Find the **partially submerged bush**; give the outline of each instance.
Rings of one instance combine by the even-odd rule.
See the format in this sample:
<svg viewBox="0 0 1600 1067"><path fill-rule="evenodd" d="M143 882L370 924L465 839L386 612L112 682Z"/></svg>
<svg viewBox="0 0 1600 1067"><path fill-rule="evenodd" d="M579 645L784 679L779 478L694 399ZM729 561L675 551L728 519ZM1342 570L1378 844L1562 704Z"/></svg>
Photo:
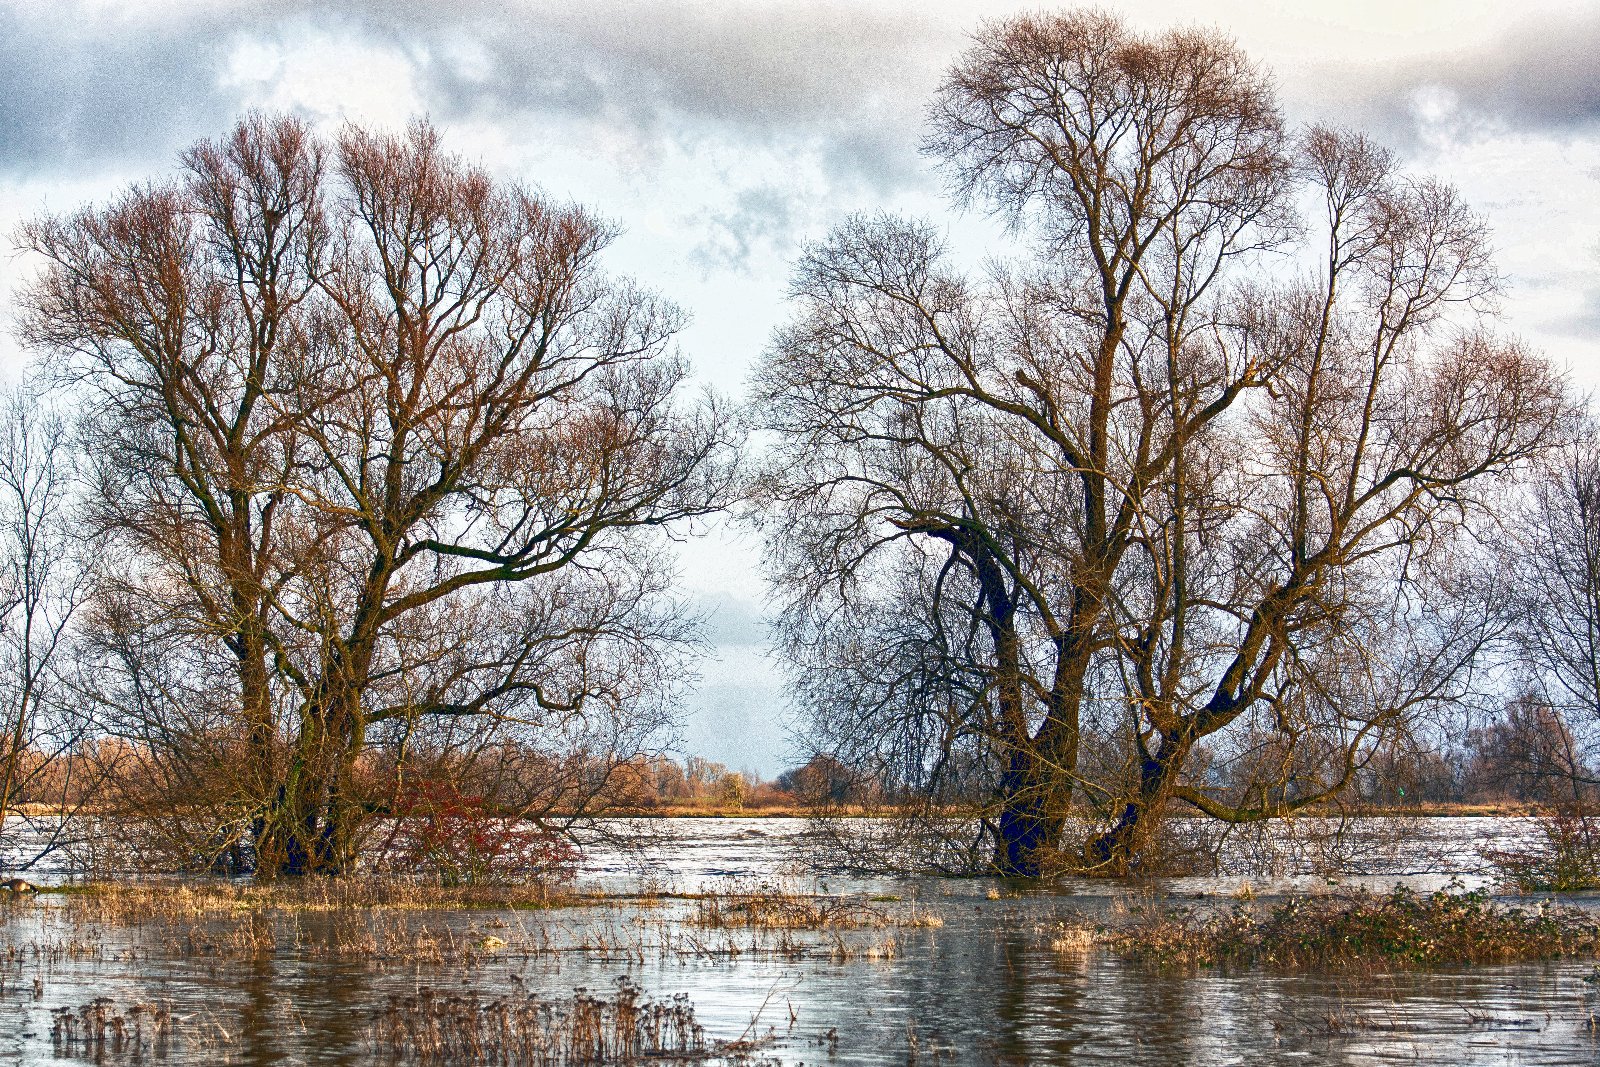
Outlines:
<svg viewBox="0 0 1600 1067"><path fill-rule="evenodd" d="M501 811L486 795L464 792L455 782L424 780L409 784L391 805L391 813L369 847L370 861L379 871L432 871L446 885L526 881L559 882L572 880L578 854L569 839L516 811Z"/></svg>
<svg viewBox="0 0 1600 1067"><path fill-rule="evenodd" d="M1199 965L1253 964L1290 968L1347 968L1380 963L1387 966L1439 967L1518 960L1600 955L1600 925L1592 914L1575 909L1542 906L1534 910L1495 905L1485 893L1441 891L1422 895L1402 887L1382 896L1362 892L1290 897L1263 910L1246 902L1223 914L1159 911L1130 925L1105 931L1101 937L1116 952L1153 963Z"/></svg>
<svg viewBox="0 0 1600 1067"><path fill-rule="evenodd" d="M1583 810L1567 810L1541 816L1535 820L1536 835L1533 841L1521 848L1489 852L1485 855L1499 870L1509 883L1521 892L1558 892L1600 889L1600 817Z"/></svg>

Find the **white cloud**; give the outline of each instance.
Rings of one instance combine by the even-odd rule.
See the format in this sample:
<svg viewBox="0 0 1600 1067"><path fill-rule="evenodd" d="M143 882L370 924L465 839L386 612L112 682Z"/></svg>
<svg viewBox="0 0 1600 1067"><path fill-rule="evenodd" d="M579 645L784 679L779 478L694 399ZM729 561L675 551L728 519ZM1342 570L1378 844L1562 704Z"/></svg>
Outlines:
<svg viewBox="0 0 1600 1067"><path fill-rule="evenodd" d="M242 37L229 52L217 87L235 98L240 108L296 112L324 120L338 119L388 127L402 127L412 118L428 109L417 84L417 66L413 59L392 47L313 32L287 39Z"/></svg>

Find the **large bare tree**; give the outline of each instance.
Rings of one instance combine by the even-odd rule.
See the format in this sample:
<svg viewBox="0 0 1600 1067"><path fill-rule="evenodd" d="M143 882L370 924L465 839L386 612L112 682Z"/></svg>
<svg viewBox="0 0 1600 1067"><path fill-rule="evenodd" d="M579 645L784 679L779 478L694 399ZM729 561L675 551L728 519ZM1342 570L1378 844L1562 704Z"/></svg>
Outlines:
<svg viewBox="0 0 1600 1067"><path fill-rule="evenodd" d="M614 231L587 212L496 182L441 152L435 132L420 124L399 138L348 131L338 143L342 225L321 283L324 315L298 368L293 402L316 459L300 490L311 505L299 576L278 600L294 634L281 645L280 667L303 692L295 769L309 785L297 797L296 825L317 826L324 864L347 854L344 784L372 726L465 716L550 720L657 708L690 630L665 597L670 577L658 538L661 528L721 507L731 485L727 426L717 406L681 403L688 367L671 349L683 318L676 309L632 284L602 275L597 260Z"/></svg>
<svg viewBox="0 0 1600 1067"><path fill-rule="evenodd" d="M100 524L116 534L117 574L104 595L106 700L128 711L127 735L153 761L191 750L204 766L245 755L208 852L240 844L263 873L348 869L364 817L384 800L363 779L363 757L377 744L412 753L460 736L500 752L508 742L635 743L661 720L693 632L672 599L663 530L723 506L732 481L732 437L718 404L683 399L687 368L672 346L683 317L669 304L599 266L613 228L582 209L503 182L447 153L425 123L395 137L349 128L330 146L295 120L250 117L225 140L191 149L180 181L136 187L111 206L38 221L23 232L48 266L24 298L24 335L49 351L90 396ZM405 760L391 755L379 763L401 776Z"/></svg>
<svg viewBox="0 0 1600 1067"><path fill-rule="evenodd" d="M1030 255L977 279L955 270L930 227L887 217L854 219L807 253L795 273L795 318L778 335L757 377L757 408L777 443L762 482L776 586L787 598L786 637L825 747L867 738L878 768L906 793L973 810L999 870L1035 875L1054 862L1113 872L1136 866L1172 802L1234 822L1274 818L1339 792L1385 733L1422 707L1454 696L1487 632L1461 535L1497 479L1551 443L1564 409L1560 384L1539 359L1477 324L1497 286L1482 225L1445 185L1398 175L1391 157L1359 136L1322 130L1286 135L1266 79L1231 42L1204 30L1141 36L1104 13L1017 17L985 27L938 91L927 145L962 199L991 205L1029 242ZM1192 771L1198 750L1256 770L1229 790Z"/></svg>

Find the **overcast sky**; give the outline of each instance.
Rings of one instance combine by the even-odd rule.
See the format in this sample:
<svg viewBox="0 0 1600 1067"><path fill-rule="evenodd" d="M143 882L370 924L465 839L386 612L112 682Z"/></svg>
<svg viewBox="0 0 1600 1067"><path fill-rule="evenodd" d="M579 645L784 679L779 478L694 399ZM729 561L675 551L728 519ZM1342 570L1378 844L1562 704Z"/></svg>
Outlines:
<svg viewBox="0 0 1600 1067"><path fill-rule="evenodd" d="M0 233L37 212L65 210L171 168L177 151L198 138L218 136L247 108L291 110L332 127L345 120L397 126L422 113L444 129L448 145L491 168L593 206L625 227L611 262L684 304L695 319L683 342L703 379L734 395L782 312L789 260L849 210L882 208L937 217L972 254L1004 253L1005 240L982 218L951 216L917 147L924 101L980 19L1039 5L947 0L713 0L437 3L151 0L136 3L0 0ZM1587 388L1600 382L1600 64L1600 3L1485 0L1351 0L1335 5L1283 0L1110 4L1140 27L1200 22L1232 34L1275 75L1291 122L1330 121L1361 127L1400 151L1408 166L1455 183L1493 226L1509 286L1507 325L1564 363ZM680 749L772 775L787 762L781 694L766 656L756 547L723 528L684 546L684 589L709 609L716 650L688 714ZM24 256L0 256L0 303L31 266ZM0 314L0 367L13 374L25 361Z"/></svg>

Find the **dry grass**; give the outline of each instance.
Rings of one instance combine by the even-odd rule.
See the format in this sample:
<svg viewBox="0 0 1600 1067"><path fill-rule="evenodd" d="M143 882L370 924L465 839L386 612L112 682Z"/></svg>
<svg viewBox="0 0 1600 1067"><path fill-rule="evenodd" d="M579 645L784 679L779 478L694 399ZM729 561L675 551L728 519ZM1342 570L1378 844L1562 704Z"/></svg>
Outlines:
<svg viewBox="0 0 1600 1067"><path fill-rule="evenodd" d="M815 959L892 959L900 945L886 930L942 927L943 918L912 902L829 896L766 883L741 884L729 892L685 897L551 897L534 890L518 894L513 888L441 887L405 882L312 881L259 885L202 880L80 886L67 894L14 903L46 920L45 936L10 949L35 958L100 958L114 943L118 954L242 960L287 952L306 959L348 960L381 969L393 964L469 965L488 957L524 959L572 954L631 966L648 960ZM572 906L556 922L544 919L557 904Z"/></svg>
<svg viewBox="0 0 1600 1067"><path fill-rule="evenodd" d="M744 1038L732 1041L708 1042L686 993L661 1001L646 996L630 979L622 977L614 994L602 997L580 988L572 997L555 1000L523 995L484 1000L475 995L443 995L427 990L406 997L392 997L372 1032L375 1050L392 1062L441 1067L448 1065L495 1065L499 1067L572 1067L595 1064L696 1063L713 1059L721 1063L749 1063L760 1045Z"/></svg>
<svg viewBox="0 0 1600 1067"><path fill-rule="evenodd" d="M759 882L754 884L737 883L730 889L698 898L690 923L707 929L831 930L882 929L892 927L941 927L944 921L938 915L912 904L908 907L884 907L885 901L873 901L806 892L781 884Z"/></svg>
<svg viewBox="0 0 1600 1067"><path fill-rule="evenodd" d="M1067 923L1058 923L1052 933L1050 944L1053 950L1066 953L1079 953L1088 951L1104 940L1101 931L1092 927Z"/></svg>
<svg viewBox="0 0 1600 1067"><path fill-rule="evenodd" d="M1077 928L1073 938L1088 936L1126 957L1162 965L1259 965L1291 969L1360 969L1373 966L1426 968L1600 955L1600 927L1592 914L1575 909L1542 906L1535 909L1498 906L1483 893L1443 891L1423 895L1399 887L1389 894L1349 893L1290 897L1265 907L1242 902L1223 914L1154 907L1137 908L1130 922L1092 930Z"/></svg>
<svg viewBox="0 0 1600 1067"><path fill-rule="evenodd" d="M294 882L253 884L203 880L102 883L73 887L60 902L42 899L32 906L51 910L75 936L111 927L137 932L148 951L174 952L193 957L249 958L290 947L306 958L346 958L381 963L389 961L430 962L458 961L499 948L476 929L462 933L447 915L467 911L514 913L580 903L576 897L556 897L540 886L442 886L396 879L314 879ZM505 919L494 917L487 920L503 926Z"/></svg>
<svg viewBox="0 0 1600 1067"><path fill-rule="evenodd" d="M72 887L67 893L72 908L88 911L97 921L114 922L153 915L193 918L242 912L307 913L359 910L417 911L539 909L582 903L584 899L537 882L505 885L444 885L418 880L374 877L370 878L312 878L278 882L238 882L198 879L137 881L126 883L89 883Z"/></svg>
<svg viewBox="0 0 1600 1067"><path fill-rule="evenodd" d="M478 929L479 924L501 930L530 910L576 903L576 898L555 898L539 887L445 887L398 880L318 880L290 883L247 884L203 880L81 885L67 893L10 905L35 910L59 933L42 943L21 946L21 950L50 955L92 956L101 950L107 930L126 931L143 954L176 954L192 958L250 958L288 949L305 958L348 959L374 964L467 962L505 946L505 938ZM463 930L462 912L489 913ZM520 940L539 949L539 937L529 934Z"/></svg>

